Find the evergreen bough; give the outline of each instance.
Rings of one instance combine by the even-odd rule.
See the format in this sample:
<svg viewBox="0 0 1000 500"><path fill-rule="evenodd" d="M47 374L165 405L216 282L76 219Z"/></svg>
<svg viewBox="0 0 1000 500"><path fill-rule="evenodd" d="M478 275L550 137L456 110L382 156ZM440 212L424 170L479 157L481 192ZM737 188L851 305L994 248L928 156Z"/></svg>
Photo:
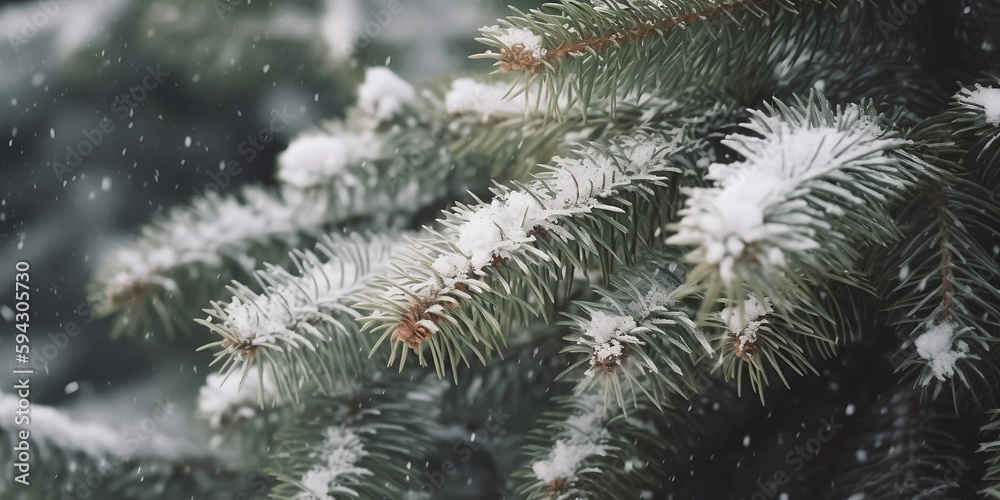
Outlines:
<svg viewBox="0 0 1000 500"><path fill-rule="evenodd" d="M831 498L970 498L974 491L1000 498L996 412L1000 379L994 344L1000 333L1000 79L1000 53L993 44L1000 2L979 0L885 3L851 0L560 0L501 20L480 36L497 71L414 88L383 68L370 69L347 118L328 123L294 141L279 161L277 188L248 187L238 196L197 199L146 229L133 246L107 258L93 286L97 310L116 316L116 333L190 331L195 315L216 337L205 345L223 362L213 407L245 419L215 418L217 434L256 433L266 444L272 498L750 498L805 491ZM102 451L82 453L67 447L45 459L66 464L44 498L56 498ZM792 455L793 435L831 429L829 414L848 421L812 454ZM221 471L202 493L232 488Z"/></svg>

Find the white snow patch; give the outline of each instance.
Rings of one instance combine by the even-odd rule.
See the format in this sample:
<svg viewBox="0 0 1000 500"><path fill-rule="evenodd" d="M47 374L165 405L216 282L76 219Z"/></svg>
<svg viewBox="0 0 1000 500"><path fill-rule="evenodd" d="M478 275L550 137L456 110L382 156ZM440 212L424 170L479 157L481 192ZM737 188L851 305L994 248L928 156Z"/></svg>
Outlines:
<svg viewBox="0 0 1000 500"><path fill-rule="evenodd" d="M125 457L126 450L118 430L95 423L78 421L52 407L32 404L30 411L32 440L38 442L50 441L57 448L80 451L94 457L100 457L115 453ZM5 415L15 415L20 400L17 396L0 392L0 412ZM12 432L9 426L2 429L6 432Z"/></svg>
<svg viewBox="0 0 1000 500"><path fill-rule="evenodd" d="M987 123L996 126L1000 126L1000 88L987 87L977 84L974 89L964 89L955 96L959 101L968 106L972 104L982 108Z"/></svg>
<svg viewBox="0 0 1000 500"><path fill-rule="evenodd" d="M269 375L264 371L263 381L256 366L250 366L241 388L240 383L241 378L239 373L234 373L229 377L215 372L207 377L205 385L200 388L197 401L197 411L203 418L207 419L211 427L218 429L228 425L253 418L260 410L260 403L272 400L275 389Z"/></svg>
<svg viewBox="0 0 1000 500"><path fill-rule="evenodd" d="M519 48L525 52L530 53L535 59L540 60L544 58L547 51L543 46L544 39L540 36L529 29L513 27L507 28L501 28L496 25L491 26L485 26L479 30L484 34L494 36L500 43L509 49L514 49Z"/></svg>
<svg viewBox="0 0 1000 500"><path fill-rule="evenodd" d="M482 83L469 78L458 78L453 81L449 91L445 94L445 107L447 112L451 114L462 114L466 113L481 115L481 120L486 121L493 117L506 118L526 116L528 112L528 102L535 102L529 96L528 92L519 97L511 99L505 98L511 88L510 84L502 82L492 83Z"/></svg>
<svg viewBox="0 0 1000 500"><path fill-rule="evenodd" d="M936 325L928 326L927 330L914 341L919 356L927 361L934 377L941 381L954 375L955 363L960 359L968 356L968 345L963 341L955 341L957 325L951 322L943 322ZM921 385L929 384L930 376L921 379Z"/></svg>
<svg viewBox="0 0 1000 500"><path fill-rule="evenodd" d="M360 459L368 454L363 448L360 438L353 430L341 425L335 425L326 429L324 441L312 455L321 462L304 474L300 481L303 491L292 498L299 500L326 500L332 498L330 491L336 491L342 493L352 492L349 486L337 484L343 475L369 475L371 472L356 465Z"/></svg>
<svg viewBox="0 0 1000 500"><path fill-rule="evenodd" d="M729 330L738 340L741 349L757 341L758 333L761 326L767 322L766 315L775 312L766 296L762 302L753 294L748 294L747 298L743 303L743 310L741 315L738 307L729 306L723 309L720 313L721 318Z"/></svg>
<svg viewBox="0 0 1000 500"><path fill-rule="evenodd" d="M388 236L365 244L364 268L351 259L333 258L322 264L309 260L303 261L301 275L293 275L281 269L272 269L267 272L269 282L275 283L260 295L241 285L236 288L238 292L217 316L223 321L222 328L233 341L241 345L268 346L284 349L300 347L310 348L326 339L328 334L317 328L317 324L331 321L330 311L340 309L344 296L355 291L372 276L383 271L388 262L393 247Z"/></svg>
<svg viewBox="0 0 1000 500"><path fill-rule="evenodd" d="M568 419L565 425L565 432L556 442L546 459L534 463L531 468L539 479L547 483L560 479L571 482L577 478L583 463L588 457L605 455L609 447L604 443L610 435L603 424L606 410L604 406L603 399L600 395L590 394L581 397L582 413Z"/></svg>
<svg viewBox="0 0 1000 500"><path fill-rule="evenodd" d="M602 311L594 311L591 316L591 320L584 333L589 339L581 338L580 342L593 347L594 353L590 361L591 366L586 375L591 376L595 373L598 364L605 365L612 362L621 365L620 359L624 352L624 344L643 344L638 338L629 333L637 327L635 319L630 316L609 314Z"/></svg>
<svg viewBox="0 0 1000 500"><path fill-rule="evenodd" d="M327 134L313 133L296 138L278 158L279 170L277 175L279 180L300 189L312 188L328 183L334 178L349 185L359 183L357 179L350 171L350 167L378 157L380 152L380 142L372 132L343 132L336 134Z"/></svg>
<svg viewBox="0 0 1000 500"><path fill-rule="evenodd" d="M248 241L264 240L274 235L292 233L318 227L325 218L323 210L303 209L304 202L293 193L286 191L284 196L275 195L266 190L252 187L243 190L243 200L234 196L222 198L213 194L195 201L191 206L172 210L166 220L158 224L133 246L120 249L105 261L100 272L105 283L105 291L111 295L126 293L134 286L148 284L158 286L168 291L175 291L177 287L167 271L197 262L217 266L221 261L220 253L235 245L241 245Z"/></svg>
<svg viewBox="0 0 1000 500"><path fill-rule="evenodd" d="M358 107L370 115L378 122L388 121L403 110L404 106L413 101L417 94L412 86L389 69L384 67L373 67L367 69L364 81L358 90Z"/></svg>
<svg viewBox="0 0 1000 500"><path fill-rule="evenodd" d="M517 192L509 192L506 197L493 200L490 205L485 206L471 214L467 222L459 228L457 246L460 252L469 257L470 267L481 269L492 262L494 258L509 258L520 245L533 240L526 232L544 219L540 204L529 194Z"/></svg>

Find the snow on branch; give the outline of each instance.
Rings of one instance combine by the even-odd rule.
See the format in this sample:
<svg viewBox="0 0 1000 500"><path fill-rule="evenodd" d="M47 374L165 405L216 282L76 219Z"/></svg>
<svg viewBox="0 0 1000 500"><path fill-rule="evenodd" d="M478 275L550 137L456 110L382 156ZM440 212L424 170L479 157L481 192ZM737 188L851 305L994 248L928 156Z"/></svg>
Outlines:
<svg viewBox="0 0 1000 500"><path fill-rule="evenodd" d="M330 209L346 217L356 213L370 214L382 212L414 212L448 192L450 177L464 178L473 174L464 169L482 170L482 155L491 156L491 148L499 148L496 161L509 168L511 159L503 148L511 130L503 129L492 133L498 122L531 116L529 105L538 92L525 92L519 97L509 96L511 85L504 82L483 83L469 78L456 78L447 90L434 88L417 90L386 68L368 68L364 83L359 87L357 105L349 110L347 119L329 123L296 137L278 159L277 179L320 200L333 200ZM526 145L526 155L541 145ZM519 165L513 172L521 172L526 167ZM467 153L473 153L474 159L465 158Z"/></svg>
<svg viewBox="0 0 1000 500"><path fill-rule="evenodd" d="M618 100L632 90L645 89L663 94L688 89L693 81L706 88L723 85L736 75L758 78L761 71L773 67L776 55L770 41L776 34L803 30L790 12L807 8L821 10L826 8L813 2L793 2L789 0L689 0L675 1L645 0L604 0L593 2L562 0L525 12L515 9L514 14L499 20L497 25L481 27L477 40L490 48L472 58L493 60L498 72L519 74L525 86L536 85L548 96L550 114L558 114L555 95L586 111L594 100ZM817 44L815 37L803 35L800 40L806 45ZM790 44L781 54L799 53L800 47ZM816 14L835 20L829 11ZM766 58L756 54L758 50L769 53ZM757 39L757 33L769 40Z"/></svg>
<svg viewBox="0 0 1000 500"><path fill-rule="evenodd" d="M576 158L555 157L550 172L540 175L532 182L513 189L497 188L493 201L470 206L461 205L446 213L439 230L432 231L432 236L415 242L390 270L382 290L366 295L359 307L373 311L367 320L384 332L379 343L391 337L394 354L399 343L416 350L448 324L471 323L462 311L452 314L461 302L488 291L496 284L509 290L514 283L503 280L491 284L491 270L506 268L522 272L526 281L541 273L537 267L553 263L553 258L535 245L539 238L578 242L582 245L595 246L586 235L573 233L565 223L577 216L602 217L601 213L616 213L624 211L614 203L617 196L634 191L646 192L652 186L663 185L666 174L679 172L665 160L680 147L660 136L642 134L618 139L605 149L594 145L579 151ZM473 344L472 339L483 341L489 349L492 338L500 333L471 328L472 338L450 338L457 346ZM485 315L481 317L493 330L501 330L495 320ZM535 289L540 300L544 294ZM432 351L437 359L437 346Z"/></svg>
<svg viewBox="0 0 1000 500"><path fill-rule="evenodd" d="M214 280L228 275L243 276L259 264L250 254L254 246L266 247L278 241L294 247L303 235L318 233L328 220L325 210L305 207L301 195L291 190L275 191L250 185L237 196L221 196L210 192L206 197L195 199L191 206L172 209L166 217L145 228L141 237L135 242L112 253L105 259L96 273L91 298L99 314L121 313L115 325L115 332L136 331L144 326L150 313L157 315L170 334L175 322L171 312L195 287L183 286L190 280Z"/></svg>
<svg viewBox="0 0 1000 500"><path fill-rule="evenodd" d="M742 359L747 359L757 353L759 340L758 333L763 325L768 323L767 315L775 313L767 297L761 299L751 293L743 303L743 310L739 311L737 307L730 306L723 309L720 313L720 318L725 324L729 333L735 338L733 345L736 356Z"/></svg>
<svg viewBox="0 0 1000 500"><path fill-rule="evenodd" d="M960 358L970 357L968 345L964 341L955 339L961 332L956 324L949 322L945 322L935 325L927 325L926 330L915 339L914 344L918 355L926 361L930 369L918 382L921 386L926 386L932 376L940 381L953 376L955 372L955 364Z"/></svg>
<svg viewBox="0 0 1000 500"><path fill-rule="evenodd" d="M344 387L333 396L314 394L308 397L299 410L286 421L276 435L275 441L280 444L271 455L274 473L280 482L269 492L272 498L284 500L327 500L335 498L406 498L409 490L419 488L419 478L413 474L423 463L424 454L429 451L429 438L425 435L427 422L436 418L435 398L430 396L419 383L400 377Z"/></svg>
<svg viewBox="0 0 1000 500"><path fill-rule="evenodd" d="M30 415L32 445L43 444L59 449L78 451L98 459L111 454L125 454L127 450L118 430L101 424L78 421L52 407L34 404L30 408ZM0 392L0 409L10 415L16 415L19 399L16 395ZM9 433L13 435L17 434L15 427L0 427L0 434Z"/></svg>
<svg viewBox="0 0 1000 500"><path fill-rule="evenodd" d="M379 124L390 121L403 113L406 108L413 105L417 98L417 94L413 86L385 67L373 67L366 70L364 81L358 90L358 108L367 114Z"/></svg>
<svg viewBox="0 0 1000 500"><path fill-rule="evenodd" d="M548 424L533 430L533 445L526 447L532 460L523 475L530 479L521 489L518 497L530 500L597 500L615 498L643 498L644 494L666 479L654 464L658 462L651 452L659 453L677 443L668 443L650 419L663 418L663 411L647 404L639 404L636 413L627 417L621 414L613 414L607 400L600 394L588 392L556 400L559 408L542 419Z"/></svg>
<svg viewBox="0 0 1000 500"><path fill-rule="evenodd" d="M547 457L532 464L531 468L540 481L550 485L553 491L559 491L576 482L583 473L598 473L602 471L586 468L586 460L592 456L603 456L611 450L608 444L610 434L605 426L608 416L608 408L603 397L597 394L585 394L580 396L577 405L579 412L558 426L562 430Z"/></svg>
<svg viewBox="0 0 1000 500"><path fill-rule="evenodd" d="M275 399L295 398L302 388L312 383L327 387L335 386L364 369L368 360L364 348L356 334L358 313L350 307L353 295L366 287L373 276L383 271L397 241L396 237L380 235L365 237L355 234L350 237L324 237L317 247L317 252L295 251L292 257L295 273L272 265L258 272L257 276L267 289L258 294L244 284L235 283L230 289L234 296L227 302L212 302L208 318L195 320L222 336L222 340L211 343L202 348L222 348L216 354L216 362L224 361L221 372L228 376L239 373L242 380L253 367L258 367L262 382L273 379Z"/></svg>
<svg viewBox="0 0 1000 500"><path fill-rule="evenodd" d="M356 185L359 181L349 167L379 158L382 153L382 144L372 131L350 132L345 131L338 133L322 133L312 132L300 136L291 142L289 146L278 158L279 169L277 175L279 181L299 189L305 189L329 184L331 179L338 179L348 187Z"/></svg>
<svg viewBox="0 0 1000 500"><path fill-rule="evenodd" d="M688 395L694 391L694 381L691 377L695 370L693 360L698 354L711 355L713 351L708 341L674 296L680 280L671 271L677 267L669 255L655 252L644 257L643 261L611 276L611 290L599 291L603 299L597 302L583 302L576 304L589 315L589 319L570 315L576 324L575 333L566 338L572 343L564 351L583 355L574 366L589 365L577 387L577 392L586 392L595 383L602 384L605 397L613 391L623 412L627 405L622 386L632 390L633 401L637 387L659 408L674 395Z"/></svg>
<svg viewBox="0 0 1000 500"><path fill-rule="evenodd" d="M275 399L273 381L255 366L248 369L244 378L236 376L227 377L223 374L213 373L208 376L205 384L199 391L197 402L197 413L207 420L212 429L223 429L251 419L260 414L261 402L268 404Z"/></svg>
<svg viewBox="0 0 1000 500"><path fill-rule="evenodd" d="M980 83L970 86L964 86L954 95L950 111L928 120L938 126L944 136L942 139L954 143L965 151L963 163L972 175L972 181L984 186L995 186L1000 180L1000 168L996 168L997 161L1000 156L1000 76L990 74Z"/></svg>
<svg viewBox="0 0 1000 500"><path fill-rule="evenodd" d="M985 122L993 126L1000 127L1000 88L984 86L977 83L974 87L964 87L954 96L955 100L964 106L982 113L982 117Z"/></svg>
<svg viewBox="0 0 1000 500"><path fill-rule="evenodd" d="M548 13L544 17L501 20L503 25L487 26L479 29L483 36L476 40L499 49L499 54L488 50L482 57L497 59L495 65L501 72L518 71L535 73L545 66L555 72L562 63L594 55L604 51L624 48L631 44L641 45L648 38L665 36L672 31L686 29L692 25L715 19L730 17L735 13L750 9L766 0L731 1L727 3L709 2L665 3L659 0L631 2L601 0L591 4L563 2L561 15ZM593 26L580 26L580 21L593 19ZM564 19L562 26L552 23L552 19ZM535 19L545 19L547 23L539 22Z"/></svg>
<svg viewBox="0 0 1000 500"><path fill-rule="evenodd" d="M770 381L770 377L776 375L785 386L790 386L786 373L789 369L796 374L817 373L815 362L834 356L837 347L849 341L859 327L856 319L862 314L853 304L853 298L833 299L834 291L819 288L810 290L789 308L775 308L769 296L747 291L740 301L731 301L719 312L706 315L704 323L705 332L718 355L715 369L720 369L727 380L735 378L737 391L741 395L746 378L764 403L764 388ZM858 292L854 287L836 283L836 292L844 294L852 293L865 294L860 300L869 302L873 299L865 292Z"/></svg>
<svg viewBox="0 0 1000 500"><path fill-rule="evenodd" d="M906 339L902 346L908 350L896 369L914 376L916 385L936 396L945 388L969 387L971 377L981 376L981 372L997 370L993 363L987 362L991 345L996 342L995 330L1000 324L1000 293L995 284L1000 268L995 259L995 249L987 249L976 237L980 234L999 234L1000 211L989 192L971 181L955 177L943 184L929 187L914 196L898 217L906 222L904 229L905 239L890 250L891 261L882 272L882 282L895 284L888 294L894 299L890 308L896 327Z"/></svg>
<svg viewBox="0 0 1000 500"><path fill-rule="evenodd" d="M371 472L356 465L359 460L367 454L364 450L359 436L351 429L342 425L334 425L326 429L324 439L310 455L318 461L317 465L304 474L300 480L303 491L294 497L295 500L324 500L330 498L331 493L357 494L349 487L342 485L344 475L370 475Z"/></svg>
<svg viewBox="0 0 1000 500"><path fill-rule="evenodd" d="M798 100L791 108L780 102L768 107L769 113L754 111L746 133L729 135L723 143L745 159L730 164L712 163L707 177L714 181L714 186L686 190L689 197L675 233L666 241L671 244L696 247L686 257L698 266L692 273L710 302L723 291L730 300L742 300L744 288L761 290L779 306L787 306L791 295L801 294L803 276L818 284L833 276L850 282L859 279L852 271L860 246L881 245L898 237L898 229L887 207L901 197L922 177L930 174L931 167L904 150L910 143L885 126L885 121L867 105L849 105L835 109L816 91L807 100Z"/></svg>

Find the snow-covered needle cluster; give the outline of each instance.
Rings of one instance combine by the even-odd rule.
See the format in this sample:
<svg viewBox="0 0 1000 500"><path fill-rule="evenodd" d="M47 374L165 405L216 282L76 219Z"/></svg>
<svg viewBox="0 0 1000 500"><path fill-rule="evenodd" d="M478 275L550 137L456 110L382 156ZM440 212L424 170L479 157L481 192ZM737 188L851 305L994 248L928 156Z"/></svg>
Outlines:
<svg viewBox="0 0 1000 500"><path fill-rule="evenodd" d="M693 275L708 274L704 285L710 298L723 289L732 300L742 300L744 284L765 290L769 298L785 303L793 293L786 289L800 282L799 272L815 282L835 277L848 280L861 246L883 244L897 237L898 229L887 207L930 170L929 166L900 152L909 143L882 124L871 109L853 104L834 110L814 96L802 104L802 111L785 108L766 113L755 110L743 133L731 135L721 142L744 158L736 162L711 164L707 177L714 186L690 189L681 220L676 224L677 232L666 240L670 244L696 247L686 258L700 266ZM867 228L863 233L852 230L860 225Z"/></svg>
<svg viewBox="0 0 1000 500"><path fill-rule="evenodd" d="M540 239L574 240L577 236L566 228L566 223L575 217L603 212L622 212L623 208L613 204L613 198L625 192L647 189L664 182L666 173L678 171L668 163L667 157L677 151L677 145L659 135L640 135L618 139L605 149L594 147L581 149L575 157L556 157L550 172L539 175L535 180L514 189L497 189L493 201L474 205L461 205L446 215L440 231L436 231L433 238L418 242L419 253L403 256L389 275L389 287L369 296L362 306L373 311L369 319L383 323L383 339L390 337L414 349L430 339L446 324L453 321L450 310L461 307L461 302L493 289L488 270L509 267L528 276L532 275L534 265L555 259L534 245ZM486 349L494 347L486 340ZM473 343L471 338L460 343Z"/></svg>
<svg viewBox="0 0 1000 500"><path fill-rule="evenodd" d="M726 307L720 313L720 317L725 324L729 332L735 339L733 347L738 357L745 358L754 354L757 350L758 333L762 325L768 322L766 316L774 311L766 297L762 300L751 294L742 305L742 313L737 306Z"/></svg>
<svg viewBox="0 0 1000 500"><path fill-rule="evenodd" d="M558 436L550 454L544 459L531 464L531 469L542 482L555 486L554 490L561 490L575 482L579 474L588 473L598 473L602 471L586 468L585 463L588 457L605 455L608 451L609 434L605 426L608 416L608 408L604 398L595 394L580 395L579 404L580 412L570 417L560 426L563 430Z"/></svg>
<svg viewBox="0 0 1000 500"><path fill-rule="evenodd" d="M155 314L160 317L162 326L172 332L175 320L169 310L170 298L192 294L185 283L201 274L215 271L216 276L228 265L246 273L261 264L246 254L247 248L254 245L267 246L280 239L295 244L303 234L318 234L325 220L322 210L302 210L303 197L291 189L278 194L258 188L251 187L243 190L239 196L223 196L212 194L195 201L192 206L172 210L167 217L146 229L141 240L112 254L98 272L93 294L98 312L108 313L125 309L116 326L119 331L140 328L146 314Z"/></svg>
<svg viewBox="0 0 1000 500"><path fill-rule="evenodd" d="M325 237L318 245L317 252L295 252L293 258L297 272L293 273L277 267L259 271L256 276L267 286L262 293L256 293L244 284L236 283L231 289L233 296L228 302L212 302L208 318L196 320L222 336L221 340L205 347L222 347L215 356L225 361L221 369L223 373L244 372L256 366L262 374L275 382L277 399L295 396L306 385L329 385L331 371L347 377L363 373L367 357L357 336L356 318L360 315L351 306L353 296L369 285L372 277L383 271L398 240L396 236L375 235L367 237L356 235L352 237ZM325 366L335 359L340 361L335 367Z"/></svg>

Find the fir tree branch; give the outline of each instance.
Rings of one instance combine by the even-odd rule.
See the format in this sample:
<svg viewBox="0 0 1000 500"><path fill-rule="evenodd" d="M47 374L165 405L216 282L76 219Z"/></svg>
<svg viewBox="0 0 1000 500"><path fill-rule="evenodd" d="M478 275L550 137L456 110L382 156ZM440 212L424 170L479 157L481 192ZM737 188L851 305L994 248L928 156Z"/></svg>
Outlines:
<svg viewBox="0 0 1000 500"><path fill-rule="evenodd" d="M147 333L157 325L169 335L179 328L187 330L188 317L184 312L207 303L214 295L215 288L203 285L237 279L246 279L260 260L283 262L281 256L304 240L314 238L329 221L323 210L304 210L302 197L292 190L276 191L252 186L243 189L239 196L222 197L211 193L204 198L196 199L189 207L175 208L164 218L147 227L137 241L109 255L97 270L91 289L91 301L99 315L117 314L111 335Z"/></svg>
<svg viewBox="0 0 1000 500"><path fill-rule="evenodd" d="M334 397L314 395L309 397L293 418L289 419L275 437L282 447L271 454L271 467L281 483L271 491L271 498L289 500L324 500L330 498L405 498L419 491L421 478L415 474L430 446L426 426L434 420L436 396L425 391L416 383L401 379L368 382L346 390ZM421 498L419 494L408 498Z"/></svg>
<svg viewBox="0 0 1000 500"><path fill-rule="evenodd" d="M843 474L839 474L832 493L838 498L859 497L875 499L924 498L959 499L969 498L970 471L972 466L967 455L971 450L964 449L958 435L959 421L946 410L921 406L919 392L902 389L891 389L882 395L882 401L876 404L862 416L867 428L857 429L842 459Z"/></svg>
<svg viewBox="0 0 1000 500"><path fill-rule="evenodd" d="M689 198L675 234L666 240L672 244L697 246L687 257L696 264L687 281L692 290L704 294L703 314L719 296L736 305L741 304L747 291L770 299L778 309L811 300L810 284L823 284L832 279L859 286L864 285L856 266L860 247L885 244L900 236L888 205L902 198L920 178L934 175L934 168L905 150L908 142L886 127L892 118L875 114L868 104L832 109L820 93L813 92L807 100L798 99L791 107L779 101L765 113L757 112L745 127L758 136L730 135L724 143L746 159L737 163L712 165L708 177L716 181L715 187L688 189Z"/></svg>
<svg viewBox="0 0 1000 500"><path fill-rule="evenodd" d="M504 320L523 321L542 312L540 306L552 302L552 285L561 278L567 285L573 269L587 270L586 261L606 247L608 257L615 256L615 232L629 239L627 228L611 216L633 205L624 195L632 193L645 198L652 187L665 185L666 174L681 174L679 168L670 165L666 158L681 149L660 136L641 136L619 139L606 149L595 145L579 152L581 159L556 158L553 172L515 190L498 189L492 203L458 207L442 220L443 231L433 233L433 239L420 240L393 266L377 291L367 294L358 307L371 311L366 326L382 334L378 344L391 339L393 360L402 344L401 365L410 349L415 350L423 365L424 355L423 344L427 343L438 372L443 375L448 358L453 371L459 360L466 361L465 349L470 349L483 359L484 355L474 346L481 345L488 351L499 350L503 329L487 308L508 311ZM589 220L605 226L612 234L594 239L594 228L587 225ZM657 217L650 217L645 224L657 225ZM506 293L490 293L499 286Z"/></svg>
<svg viewBox="0 0 1000 500"><path fill-rule="evenodd" d="M611 276L612 289L598 292L604 297L598 302L581 302L576 304L589 318L568 314L575 326L574 333L565 339L570 343L563 351L576 355L577 360L566 372L583 365L589 366L577 386L577 393L589 392L594 384L600 386L605 397L613 394L623 412L636 396L636 389L644 393L657 408L676 395L690 396L697 388L695 360L706 355L712 355L713 351L704 335L689 317L685 306L672 297L681 280L670 271L677 268L676 257L661 251L652 251L638 263ZM623 387L631 392L628 401L623 393Z"/></svg>
<svg viewBox="0 0 1000 500"><path fill-rule="evenodd" d="M899 276L885 276L885 282L897 281L890 308L894 322L906 335L914 346L896 369L916 378L915 384L928 390L934 398L945 388L957 389L951 379L968 388L987 372L993 371L992 362L978 361L985 359L1000 321L1000 293L995 282L1000 270L988 251L981 246L976 235L995 231L1000 225L1000 213L979 188L955 178L950 185L932 186L914 198L900 216L909 223L905 229L907 237L891 254L895 257Z"/></svg>
<svg viewBox="0 0 1000 500"><path fill-rule="evenodd" d="M141 500L151 498L185 498L193 496L210 500L227 500L242 492L244 478L241 471L219 462L209 454L184 446L178 436L167 437L158 432L146 433L147 428L119 429L101 424L81 421L55 408L33 403L30 409L29 474L24 478L31 486L25 486L13 479L22 473L13 464L19 461L16 449L24 439L18 434L26 428L7 424L15 421L6 419L0 425L0 464L4 465L0 477L0 495L10 500L63 500L67 498L111 498L125 500ZM0 394L0 410L13 415L20 399L12 395ZM176 411L176 407L169 404L161 412Z"/></svg>
<svg viewBox="0 0 1000 500"><path fill-rule="evenodd" d="M970 172L973 178L989 189L995 192L1000 188L1000 168L996 168L1000 160L1000 76L988 75L982 82L972 86L965 86L953 96L951 113L946 113L947 125L954 131L953 138L967 153L963 163Z"/></svg>
<svg viewBox="0 0 1000 500"><path fill-rule="evenodd" d="M731 81L759 82L768 81L782 61L805 53L829 54L842 62L866 53L862 49L849 55L850 50L881 42L875 36L879 13L866 3L842 1L838 2L739 0L728 2L704 0L669 1L649 0L597 2L593 5L574 0L564 0L524 13L514 8L516 14L500 21L500 25L482 28L479 41L495 49L472 57L493 59L498 70L523 72L525 82L535 82L550 95L560 95L586 109L593 99L615 98L633 91L665 93L696 86L723 90ZM797 42L776 48L772 41L778 33ZM846 24L854 26L850 33L835 27ZM550 102L549 113L558 112Z"/></svg>
<svg viewBox="0 0 1000 500"><path fill-rule="evenodd" d="M294 251L295 273L273 266L258 272L257 277L265 291L259 294L240 282L229 288L234 296L227 302L213 302L207 318L195 320L224 338L201 348L219 348L215 362L223 361L220 371L226 376L238 375L242 381L253 371L259 379L258 386L274 384L273 403L296 398L304 390L331 390L374 367L366 355L369 345L358 335L357 312L351 308L353 295L368 287L373 277L383 271L398 240L394 236L376 235L365 237L355 234L350 237L325 237L317 246L317 252ZM262 392L260 403L265 403Z"/></svg>
<svg viewBox="0 0 1000 500"><path fill-rule="evenodd" d="M989 412L990 418L988 422L981 427L980 433L983 438L991 440L982 442L976 453L987 453L985 460L986 470L982 479L982 488L978 493L991 498L1000 498L1000 431L1000 410L993 410Z"/></svg>
<svg viewBox="0 0 1000 500"><path fill-rule="evenodd" d="M570 60L592 53L596 54L611 48L624 49L631 43L639 44L644 40L653 36L664 36L676 29L685 29L698 23L712 20L744 11L755 11L756 4L761 4L768 0L755 0L737 1L727 4L718 5L706 1L699 11L694 5L665 5L661 2L628 5L615 0L603 1L594 2L593 13L614 14L631 13L638 18L627 28L610 28L601 35L595 28L595 35L568 40L561 40L551 49L540 49L536 46L541 40L534 40L532 36L507 30L483 28L484 40L491 40L502 45L502 50L498 58L498 66L501 72L518 71L536 72L542 64L557 69L564 60ZM578 14L585 16L592 13L581 9ZM588 7L584 4L572 7Z"/></svg>
<svg viewBox="0 0 1000 500"><path fill-rule="evenodd" d="M530 470L515 475L526 478L527 482L520 488L519 495L530 500L603 499L612 498L639 498L657 483L662 472L655 461L653 450L662 450L669 447L657 430L647 421L640 419L641 411L627 418L621 413L613 412L606 398L597 393L583 393L571 398L564 398L558 401L560 408L542 420L543 427L536 430L531 437L536 444L526 445L525 450L531 458ZM637 404L641 410L647 407L644 401Z"/></svg>

